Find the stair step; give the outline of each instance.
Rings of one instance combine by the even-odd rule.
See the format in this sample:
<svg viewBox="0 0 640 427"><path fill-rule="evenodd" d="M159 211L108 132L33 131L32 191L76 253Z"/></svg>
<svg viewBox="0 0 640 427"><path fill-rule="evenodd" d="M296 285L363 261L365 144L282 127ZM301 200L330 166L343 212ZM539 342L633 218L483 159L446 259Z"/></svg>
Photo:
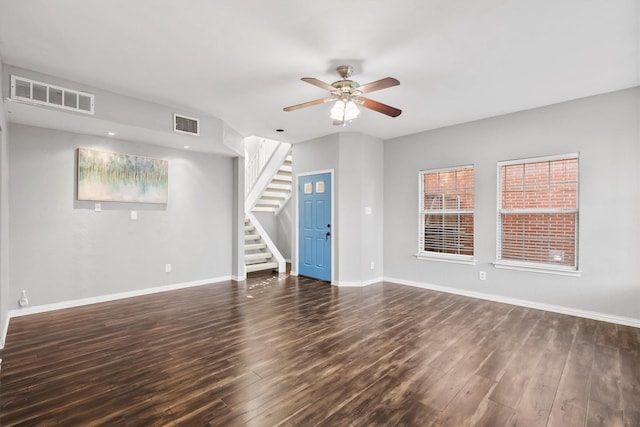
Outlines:
<svg viewBox="0 0 640 427"><path fill-rule="evenodd" d="M251 272L267 270L272 269L277 269L278 267L278 263L276 262L267 262L265 263L259 263L247 265L245 266L245 270L247 273Z"/></svg>
<svg viewBox="0 0 640 427"><path fill-rule="evenodd" d="M280 181L285 182L292 183L292 176L290 175L283 175L278 173L273 177L272 181Z"/></svg>
<svg viewBox="0 0 640 427"><path fill-rule="evenodd" d="M246 244L244 245L245 251L258 250L264 249L268 246L264 243L254 243L250 244Z"/></svg>
<svg viewBox="0 0 640 427"><path fill-rule="evenodd" d="M262 195L263 198L274 198L281 199L283 200L287 198L289 194L288 192L280 191L279 192L273 191L264 191Z"/></svg>
<svg viewBox="0 0 640 427"><path fill-rule="evenodd" d="M271 207L259 207L257 206L252 209L253 212L275 212L275 208Z"/></svg>
<svg viewBox="0 0 640 427"><path fill-rule="evenodd" d="M244 230L246 231L244 232L251 231L255 230L255 226L251 225L245 225Z"/></svg>
<svg viewBox="0 0 640 427"><path fill-rule="evenodd" d="M268 252L253 253L244 255L245 262L248 261L264 260L268 259L272 257L272 253L267 251Z"/></svg>
<svg viewBox="0 0 640 427"><path fill-rule="evenodd" d="M291 192L292 187L291 183L285 184L283 184L271 182L267 187L268 190L279 190Z"/></svg>
<svg viewBox="0 0 640 427"><path fill-rule="evenodd" d="M276 207L280 206L280 202L277 200L267 199L261 198L256 204L256 206L268 207L269 206L276 206Z"/></svg>
<svg viewBox="0 0 640 427"><path fill-rule="evenodd" d="M245 241L250 240L258 240L260 239L260 235L258 234L248 234L244 236Z"/></svg>

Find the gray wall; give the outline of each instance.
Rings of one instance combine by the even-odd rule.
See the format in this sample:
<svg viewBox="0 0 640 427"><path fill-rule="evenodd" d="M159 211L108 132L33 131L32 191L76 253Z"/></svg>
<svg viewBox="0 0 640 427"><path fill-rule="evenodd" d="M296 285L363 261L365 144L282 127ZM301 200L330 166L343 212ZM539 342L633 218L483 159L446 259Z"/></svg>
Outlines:
<svg viewBox="0 0 640 427"><path fill-rule="evenodd" d="M384 203L384 278L438 286L630 318L640 319L640 202L637 187L640 182L640 88L626 90L426 132L386 141L384 149L385 198ZM497 161L567 153L580 152L579 268L583 272L581 278L529 272L497 269L490 264L495 260ZM476 266L419 260L413 256L417 251L418 170L474 164L476 177L475 244ZM487 271L487 281L478 281L478 271Z"/></svg>
<svg viewBox="0 0 640 427"><path fill-rule="evenodd" d="M5 331L8 326L9 296L9 276L8 271L9 265L8 212L9 214L8 193L8 176L9 172L8 153L8 130L6 118L6 113L3 100L4 99L3 88L0 84L0 347L4 346ZM2 75L3 69L3 65L0 59L0 76Z"/></svg>
<svg viewBox="0 0 640 427"><path fill-rule="evenodd" d="M21 290L26 289L32 306L193 281L228 277L232 275L233 203L233 158L178 150L106 138L96 137L19 125L10 125L9 155L10 159L9 211L12 219L9 226L10 274L9 309L16 309ZM167 205L133 204L102 202L102 212L94 212L94 203L75 201L75 151L79 146L169 160L169 201ZM130 220L130 210L138 210L138 221ZM165 263L172 263L172 273L164 273Z"/></svg>
<svg viewBox="0 0 640 427"><path fill-rule="evenodd" d="M333 282L339 285L360 285L382 279L383 259L382 219L383 215L383 154L384 146L382 140L358 133L341 133L302 143L293 145L293 165L294 175L332 169L334 170L333 195L334 222L332 226L333 246ZM294 248L297 234L295 230L295 215L297 203L297 189L293 190L291 214L294 219L292 238ZM297 270L295 252L293 252L293 271ZM371 208L371 215L364 215L367 207ZM374 262L374 268L369 267Z"/></svg>
<svg viewBox="0 0 640 427"><path fill-rule="evenodd" d="M270 212L255 212L253 213L274 243L281 254L287 261L291 261L293 216L295 212L293 209L293 202L290 200L277 215Z"/></svg>
<svg viewBox="0 0 640 427"><path fill-rule="evenodd" d="M296 179L299 174L321 171L334 170L333 181L334 190L333 197L334 223L332 223L333 249L332 257L333 255L332 275L335 281L339 276L339 249L337 243L340 239L340 225L337 221L339 210L339 204L337 188L340 178L340 174L338 170L339 162L339 134L332 134L324 137L293 145L292 147L294 186L292 197L289 203L292 204L293 213L292 234L291 245L292 243L292 272L297 272L297 265L298 261L295 249L296 247L297 232L296 228L298 225L295 219L298 201L296 183Z"/></svg>
<svg viewBox="0 0 640 427"><path fill-rule="evenodd" d="M338 217L339 224L342 231L339 242L340 284L360 284L382 279L383 257L382 233L383 221L383 144L382 140L358 133L341 133L340 137L339 150L339 167L341 180L337 187L339 203L341 208ZM365 214L365 208L371 208L371 214ZM370 268L373 261L374 269Z"/></svg>
<svg viewBox="0 0 640 427"><path fill-rule="evenodd" d="M114 131L119 135L127 134L131 140L172 147L190 146L192 150L231 156L244 155L243 137L221 120L206 113L190 111L180 106L173 106L170 100L165 100L169 106L147 101L97 88L80 82L76 82L6 64L1 75L3 79L2 85L6 95L10 94L11 74L18 76L87 92L95 96L95 115L76 114L39 106L34 111L40 118L44 116L49 117L44 123L39 121L38 126L69 130L80 133L99 135L105 135L107 130ZM179 113L200 119L199 128L200 136L183 135L172 131L173 113ZM59 118L52 123L52 115ZM33 124L33 122L19 122L23 124ZM69 128L63 124L75 125Z"/></svg>
<svg viewBox="0 0 640 427"><path fill-rule="evenodd" d="M276 217L276 245L284 258L290 262L292 259L292 252L293 230L295 211L293 201L290 199L286 205L282 209Z"/></svg>

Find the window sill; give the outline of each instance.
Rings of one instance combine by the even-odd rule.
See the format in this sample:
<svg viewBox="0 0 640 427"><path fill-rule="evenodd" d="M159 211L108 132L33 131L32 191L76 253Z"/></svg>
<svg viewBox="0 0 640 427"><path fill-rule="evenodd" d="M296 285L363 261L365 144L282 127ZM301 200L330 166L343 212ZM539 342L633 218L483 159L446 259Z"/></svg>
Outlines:
<svg viewBox="0 0 640 427"><path fill-rule="evenodd" d="M461 256L460 257L454 256L446 256L428 255L419 253L414 255L418 260L423 260L441 262L454 263L458 264L475 265L476 261L474 257Z"/></svg>
<svg viewBox="0 0 640 427"><path fill-rule="evenodd" d="M504 269L516 270L547 274L551 274L575 277L579 277L582 275L582 271L559 267L558 266L542 264L527 263L504 261L495 261L493 264L495 268Z"/></svg>

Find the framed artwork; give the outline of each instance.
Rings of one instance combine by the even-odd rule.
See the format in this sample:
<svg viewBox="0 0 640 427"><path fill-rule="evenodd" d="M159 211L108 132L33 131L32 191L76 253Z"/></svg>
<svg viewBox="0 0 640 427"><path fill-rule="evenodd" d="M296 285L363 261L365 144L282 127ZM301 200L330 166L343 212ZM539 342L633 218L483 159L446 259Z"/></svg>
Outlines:
<svg viewBox="0 0 640 427"><path fill-rule="evenodd" d="M78 148L77 197L79 201L107 201L167 204L168 198L168 161L164 160L84 148Z"/></svg>

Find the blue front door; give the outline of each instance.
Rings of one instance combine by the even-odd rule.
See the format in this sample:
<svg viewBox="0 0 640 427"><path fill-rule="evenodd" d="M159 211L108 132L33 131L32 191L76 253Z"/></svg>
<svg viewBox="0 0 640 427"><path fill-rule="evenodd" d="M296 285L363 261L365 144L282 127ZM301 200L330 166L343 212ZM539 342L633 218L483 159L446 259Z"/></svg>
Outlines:
<svg viewBox="0 0 640 427"><path fill-rule="evenodd" d="M298 178L299 222L299 248L298 274L327 281L331 281L331 173L324 173L315 175L303 176Z"/></svg>

